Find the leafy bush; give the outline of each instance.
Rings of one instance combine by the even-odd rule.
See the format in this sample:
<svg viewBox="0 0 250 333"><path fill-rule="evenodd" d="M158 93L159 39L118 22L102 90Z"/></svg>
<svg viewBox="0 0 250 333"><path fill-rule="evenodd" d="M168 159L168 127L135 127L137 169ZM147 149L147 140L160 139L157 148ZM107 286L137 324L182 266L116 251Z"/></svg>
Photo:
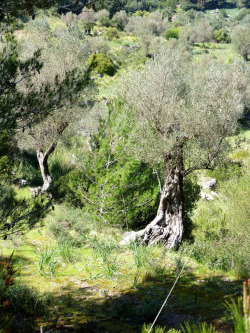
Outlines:
<svg viewBox="0 0 250 333"><path fill-rule="evenodd" d="M115 66L110 58L106 55L102 53L98 53L100 54L92 54L89 59L89 63L90 69L100 74L106 74L110 76L114 75L116 71Z"/></svg>
<svg viewBox="0 0 250 333"><path fill-rule="evenodd" d="M112 25L114 25L117 29L122 30L124 30L124 23L121 17L114 16L111 21Z"/></svg>
<svg viewBox="0 0 250 333"><path fill-rule="evenodd" d="M111 40L119 37L118 30L114 27L109 27L106 32L105 34L108 39Z"/></svg>
<svg viewBox="0 0 250 333"><path fill-rule="evenodd" d="M220 30L215 30L213 34L213 37L217 42L222 43L222 42L226 43L230 43L230 36L228 32L224 29L218 29Z"/></svg>
<svg viewBox="0 0 250 333"><path fill-rule="evenodd" d="M167 30L166 37L167 40L171 38L179 39L179 35L180 29L178 28L175 28Z"/></svg>
<svg viewBox="0 0 250 333"><path fill-rule="evenodd" d="M67 244L71 247L78 247L85 243L86 239L86 235L89 231L88 222L88 216L83 214L80 209L77 209L73 207L65 206L61 206L59 210L56 210L52 220L49 225L49 229L57 240L59 240L59 248L62 247L62 255L65 259L64 253L65 254L67 250L63 249L63 247Z"/></svg>
<svg viewBox="0 0 250 333"><path fill-rule="evenodd" d="M220 201L215 200L211 202L200 204L194 216L195 232L194 231L195 241L195 246L193 252L193 256L200 262L206 263L212 269L233 270L239 276L248 276L250 272L249 257L248 259L250 239L250 210L248 200L250 193L250 175L246 174L240 178L233 178L223 184L220 189L219 195Z"/></svg>
<svg viewBox="0 0 250 333"><path fill-rule="evenodd" d="M223 163L219 165L212 171L208 171L207 174L217 180L217 182L223 182L233 177L238 177L242 176L242 166L241 162L228 161L225 163Z"/></svg>
<svg viewBox="0 0 250 333"><path fill-rule="evenodd" d="M112 24L110 19L109 19L108 15L105 14L101 15L98 19L98 25L106 27L110 27L111 25Z"/></svg>

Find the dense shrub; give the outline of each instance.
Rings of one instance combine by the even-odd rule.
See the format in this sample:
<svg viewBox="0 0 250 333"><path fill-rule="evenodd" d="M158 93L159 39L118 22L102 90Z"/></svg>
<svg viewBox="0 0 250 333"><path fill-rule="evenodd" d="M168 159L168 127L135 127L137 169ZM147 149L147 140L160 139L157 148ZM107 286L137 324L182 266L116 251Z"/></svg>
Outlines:
<svg viewBox="0 0 250 333"><path fill-rule="evenodd" d="M105 14L101 15L98 19L98 25L106 27L110 27L111 25L112 24L110 19L109 19L108 15Z"/></svg>
<svg viewBox="0 0 250 333"><path fill-rule="evenodd" d="M213 38L218 42L220 43L222 42L229 43L230 41L230 37L228 32L224 29L218 29L220 30L215 30L213 34Z"/></svg>
<svg viewBox="0 0 250 333"><path fill-rule="evenodd" d="M89 63L90 69L91 69L100 74L106 74L111 76L115 74L116 71L115 66L111 59L106 55L102 53L98 53L100 54L92 54L89 59Z"/></svg>
<svg viewBox="0 0 250 333"><path fill-rule="evenodd" d="M112 23L113 22L115 23L117 28L121 30L124 30L124 28L126 25L128 21L128 19L127 14L125 10L121 10L121 11L116 13L112 19Z"/></svg>
<svg viewBox="0 0 250 333"><path fill-rule="evenodd" d="M166 37L167 40L171 38L173 38L178 39L179 37L179 28L175 28L167 30Z"/></svg>
<svg viewBox="0 0 250 333"><path fill-rule="evenodd" d="M87 233L89 232L88 223L88 216L84 216L81 210L73 207L65 206L61 206L60 210L56 210L52 221L49 225L49 229L57 240L59 245L66 244L68 247L73 246L78 247L85 243Z"/></svg>
<svg viewBox="0 0 250 333"><path fill-rule="evenodd" d="M215 200L208 203L200 204L194 216L194 222L196 227L195 232L195 245L193 253L194 257L200 262L206 263L209 267L213 269L232 270L240 276L249 276L250 272L249 257L250 231L250 227L249 223L250 217L250 210L248 201L250 193L250 173L239 178L235 177L224 183L219 192L219 201Z"/></svg>
<svg viewBox="0 0 250 333"><path fill-rule="evenodd" d="M106 32L105 34L108 39L111 40L119 37L119 35L118 30L114 27L109 27Z"/></svg>

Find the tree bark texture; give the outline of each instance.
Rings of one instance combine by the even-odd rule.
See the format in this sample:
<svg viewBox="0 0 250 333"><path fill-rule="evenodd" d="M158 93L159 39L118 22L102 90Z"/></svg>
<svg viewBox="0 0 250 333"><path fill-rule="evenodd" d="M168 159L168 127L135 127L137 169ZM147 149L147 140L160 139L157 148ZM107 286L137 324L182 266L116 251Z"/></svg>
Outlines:
<svg viewBox="0 0 250 333"><path fill-rule="evenodd" d="M247 62L248 62L248 54L246 53L244 53L243 56L244 61Z"/></svg>
<svg viewBox="0 0 250 333"><path fill-rule="evenodd" d="M49 172L48 163L48 158L50 154L47 154L47 152L44 154L39 148L37 151L37 157L39 164L43 180L43 184L41 188L39 189L39 193L37 194L43 194L48 191L52 183L52 178Z"/></svg>
<svg viewBox="0 0 250 333"><path fill-rule="evenodd" d="M39 164L43 180L43 184L42 187L37 188L34 195L38 196L38 195L46 193L50 187L52 183L52 178L49 172L48 164L48 160L49 156L53 153L56 148L59 139L55 139L50 145L46 152L44 153L43 149L40 147L38 147L36 153L37 153L37 157ZM68 122L62 122L58 128L57 129L57 135L60 136L67 127L68 126Z"/></svg>
<svg viewBox="0 0 250 333"><path fill-rule="evenodd" d="M161 196L157 214L154 220L146 226L146 228L137 232L132 231L126 234L121 242L122 245L128 244L133 241L138 240L145 244L151 245L152 244L161 243L170 249L177 249L182 241L183 233L183 176L181 170L177 167L167 169L167 174L164 186L161 192Z"/></svg>

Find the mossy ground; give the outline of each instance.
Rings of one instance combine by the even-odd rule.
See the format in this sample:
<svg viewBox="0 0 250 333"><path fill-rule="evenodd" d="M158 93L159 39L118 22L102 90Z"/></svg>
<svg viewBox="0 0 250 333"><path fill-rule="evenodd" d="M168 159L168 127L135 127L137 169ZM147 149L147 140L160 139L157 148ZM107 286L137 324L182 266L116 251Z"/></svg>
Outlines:
<svg viewBox="0 0 250 333"><path fill-rule="evenodd" d="M133 249L117 245L121 235L120 231L103 227L97 234L98 226L93 223L93 229L88 235L85 245L75 250L73 263L63 259L58 251L58 242L49 230L49 218L43 228L33 230L23 236L0 242L0 252L2 257L8 256L14 251L15 266L19 268L19 282L38 289L50 307L50 316L46 318L40 318L37 322L37 329L41 326L54 332L66 332L70 331L89 332L140 332L144 322L152 322L163 301L171 287L187 255L183 249L182 254L171 253L159 246L149 248L139 247ZM225 325L229 328L227 315L224 305L225 301L240 295L242 282L227 274L217 271L211 271L190 259L182 275L159 319L159 324L169 327L177 327L186 320L193 322L206 321L215 323L219 327ZM36 252L46 247L54 250L55 259L57 264L53 274L40 275L38 270L39 264L39 258ZM112 249L107 253L97 252L94 246L96 239L100 242L105 240L105 244L112 244ZM50 219L63 207L57 205Z"/></svg>

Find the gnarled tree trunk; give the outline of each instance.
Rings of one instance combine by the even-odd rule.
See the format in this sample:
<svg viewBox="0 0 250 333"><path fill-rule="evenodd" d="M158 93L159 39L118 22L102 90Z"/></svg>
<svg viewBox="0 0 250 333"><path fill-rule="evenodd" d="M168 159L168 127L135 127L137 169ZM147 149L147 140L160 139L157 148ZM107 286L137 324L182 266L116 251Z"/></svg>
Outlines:
<svg viewBox="0 0 250 333"><path fill-rule="evenodd" d="M149 245L159 243L163 244L170 249L174 249L178 248L182 240L183 234L183 203L184 205L183 196L183 177L181 168L176 167L168 168L164 186L161 192L161 196L157 214L154 220L143 229L137 232L131 231L133 232L126 233L120 244L125 245L137 239L143 243Z"/></svg>
<svg viewBox="0 0 250 333"><path fill-rule="evenodd" d="M38 149L37 150L37 157L39 164L43 180L43 184L41 188L40 187L37 194L43 194L48 191L48 190L52 183L52 178L49 172L48 163L48 158L52 151L48 154L46 151L45 155L42 150ZM54 149L53 150L54 152Z"/></svg>
<svg viewBox="0 0 250 333"><path fill-rule="evenodd" d="M49 172L48 164L48 160L49 156L53 153L56 148L58 142L58 138L57 137L50 145L46 152L44 154L43 148L39 147L37 149L36 154L37 152L37 157L39 164L43 180L43 184L42 187L38 187L35 191L35 195L37 196L41 194L48 193L48 189L49 189L52 183L52 178ZM68 126L68 122L62 122L58 128L57 129L57 135L60 136L67 127Z"/></svg>

